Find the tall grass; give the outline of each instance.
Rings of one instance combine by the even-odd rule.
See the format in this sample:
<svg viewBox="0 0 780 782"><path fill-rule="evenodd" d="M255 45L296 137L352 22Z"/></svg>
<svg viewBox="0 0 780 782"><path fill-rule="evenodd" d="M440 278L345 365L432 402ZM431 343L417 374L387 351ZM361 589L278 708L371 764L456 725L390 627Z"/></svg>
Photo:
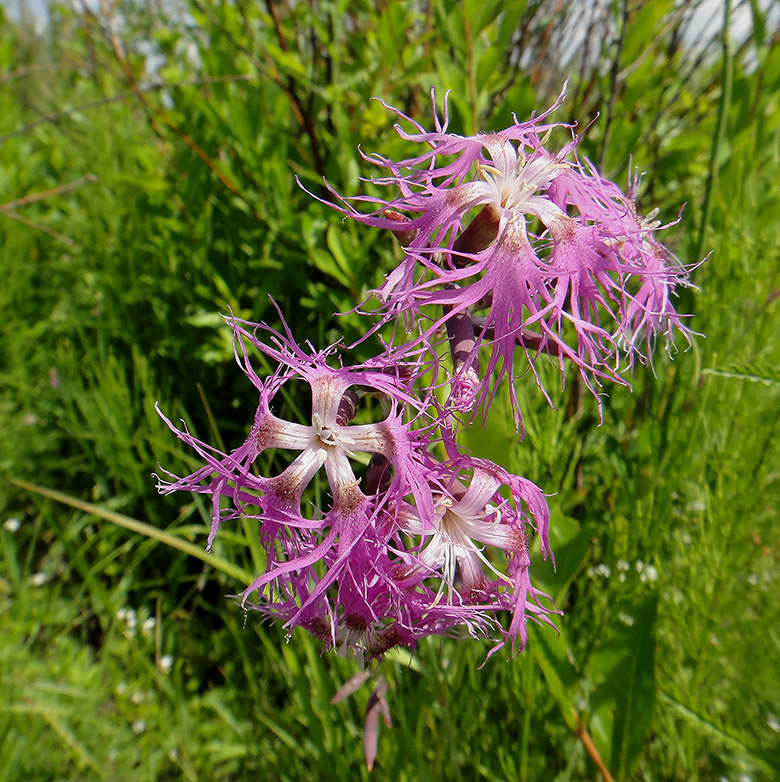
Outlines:
<svg viewBox="0 0 780 782"><path fill-rule="evenodd" d="M382 730L375 779L501 779L770 780L780 775L779 447L780 67L777 21L760 3L738 4L729 12L753 19L748 37L700 39L690 27L698 3L560 4L547 2L405 3L228 4L191 0L165 10L132 2L100 11L52 5L44 33L9 18L0 27L0 222L4 276L0 291L0 472L0 780L123 779L368 778L360 749L367 691L330 706L332 695L358 669L352 661L322 654L315 640L246 618L231 600L262 557L250 524L222 533L210 558L202 554L209 512L198 499L157 497L151 472L193 466L154 411L154 402L202 436L240 444L256 403L236 367L221 313L274 321L267 294L279 302L297 336L321 345L360 334L359 319L345 315L389 266L394 250L390 238L347 223L296 187L294 176L320 194L323 175L339 192L356 193L370 172L356 150L405 153L379 97L429 125L429 89L451 90L452 130L464 133L499 128L551 103L569 74L569 97L557 118L591 122L579 150L623 183L632 164L645 173L640 204L669 223L668 242L684 264L701 261L679 303L702 337L633 374L633 392L617 388L605 403L603 424L572 378L550 409L521 387L527 434L522 443L496 423L468 435L472 450L497 457L550 492L557 573L536 561L536 579L564 610L559 635L536 628L523 655L482 665L486 649L471 641L437 640L384 662L394 726Z"/></svg>

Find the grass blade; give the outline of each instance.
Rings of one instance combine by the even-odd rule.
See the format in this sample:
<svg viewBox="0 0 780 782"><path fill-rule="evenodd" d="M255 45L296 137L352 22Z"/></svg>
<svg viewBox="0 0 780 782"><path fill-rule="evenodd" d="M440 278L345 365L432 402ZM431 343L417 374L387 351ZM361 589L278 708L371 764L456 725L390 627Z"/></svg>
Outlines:
<svg viewBox="0 0 780 782"><path fill-rule="evenodd" d="M18 487L80 510L181 551L200 560L231 577L242 582L250 582L253 577L242 568L221 558L207 552L195 545L176 536L133 518L71 496L56 490L41 486L12 476L10 482Z"/></svg>

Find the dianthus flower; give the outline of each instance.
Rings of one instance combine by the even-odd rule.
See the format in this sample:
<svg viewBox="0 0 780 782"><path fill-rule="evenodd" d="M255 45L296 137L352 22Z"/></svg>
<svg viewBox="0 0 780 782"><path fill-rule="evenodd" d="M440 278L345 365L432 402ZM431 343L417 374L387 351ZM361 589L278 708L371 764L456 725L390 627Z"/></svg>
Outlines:
<svg viewBox="0 0 780 782"><path fill-rule="evenodd" d="M212 497L209 549L222 524L240 519L256 520L266 556L266 568L241 592L242 604L292 629L302 626L334 651L376 658L398 645L412 647L426 635L463 633L496 641L488 654L526 644L528 619L552 626L553 600L532 585L530 547L536 537L543 557L552 557L548 541L549 509L540 488L490 461L463 454L457 446L457 426L464 414L486 416L501 381L508 383L516 429L523 425L515 388L519 352L544 392L537 363L544 355L563 373L571 362L595 396L605 379L625 384L620 363L649 362L655 335L691 334L670 301L677 285L687 284L686 271L654 237L661 226L638 212L636 177L625 192L575 155L579 139L568 124L547 122L564 95L547 111L501 131L466 137L448 132L447 101L440 121L432 92L434 131L428 131L409 117L391 108L413 130L396 129L403 140L425 147L420 155L396 162L376 154L365 158L389 172L374 183L394 187L394 196L341 198L340 210L366 224L391 230L403 247L403 259L371 295L379 302L378 317L366 330L366 337L391 323L394 331L382 354L365 363L344 367L337 345L323 350L298 345L290 333L230 318L236 359L258 393L258 405L245 443L226 454L165 419L170 428L205 460L204 466L184 478L158 479L161 492L187 490ZM273 410L292 382L309 385L311 411L291 422ZM267 377L258 376L249 360L249 347L276 365ZM571 138L561 149L548 146L551 132L563 128ZM331 498L316 501L315 478L322 472ZM289 463L276 474L266 474L282 453L290 452ZM373 206L371 214L359 213L352 202ZM399 323L407 328L399 345Z"/></svg>
<svg viewBox="0 0 780 782"><path fill-rule="evenodd" d="M429 479L434 487L434 512L432 521L425 520L412 505L405 503L398 515L400 531L413 542L405 561L407 568L401 579L408 584L422 579L438 583L436 602L473 608L498 630L502 640L491 650L489 656L509 642L513 650L519 636L521 649L527 641L527 617L553 625L549 615L556 613L551 598L533 587L529 578L530 557L529 552L530 532L538 533L543 557L552 557L548 540L549 509L542 493L531 481L511 474L488 460L459 456L455 462L441 463L429 458ZM502 627L498 617L505 612L509 614L509 628ZM472 635L486 635L483 628L471 628ZM499 490L505 486L511 499L504 499Z"/></svg>
<svg viewBox="0 0 780 782"><path fill-rule="evenodd" d="M413 647L420 638L464 629L475 638L500 637L497 647L526 641L526 616L549 622L551 609L529 583L529 524L538 531L546 557L548 509L539 488L494 464L458 455L451 431L434 440L433 432L446 430L443 420L424 427L418 421L422 409L436 406L412 392L415 370L386 364L386 356L359 366L329 366L336 349L306 352L288 334L232 319L236 359L259 393L258 406L246 442L226 455L163 417L170 428L205 460L205 466L186 477L158 482L163 493L185 490L212 496L212 517L208 549L223 523L241 518L257 520L267 559L266 570L242 591L242 603L291 628L304 627L336 651L377 658L398 644ZM311 391L311 424L288 421L273 413L271 407L288 381L305 380ZM320 470L324 471L331 492L330 506L304 513L305 491ZM274 477L258 474L258 458L269 449L298 452L287 467ZM385 411L382 421L351 424L367 394L378 396ZM247 343L278 364L267 378L258 377L249 360ZM372 455L364 475L357 479L353 465L360 453ZM456 459L441 463L430 454L437 444ZM511 503L498 494L502 485L510 491ZM490 559L503 552L504 570ZM499 621L503 612L510 615L508 630ZM263 330L270 341L257 336Z"/></svg>
<svg viewBox="0 0 780 782"><path fill-rule="evenodd" d="M615 184L602 178L591 164L576 159L577 136L557 151L546 147L552 129L573 126L544 122L562 101L563 93L549 111L501 131L465 137L449 132L446 99L442 122L434 109L435 130L430 132L396 109L388 108L410 124L414 133L395 126L401 138L427 148L421 155L396 162L376 154L364 157L390 173L373 182L394 187L398 194L388 200L365 196L342 200L345 212L367 225L390 229L403 241L405 256L375 293L386 318L430 319L412 345L429 340L437 330L455 318L466 319L474 331L470 344L454 367L452 409L467 410L481 404L485 413L502 378L508 378L517 427L522 423L514 391L516 350L520 348L533 372L539 355L550 355L563 374L567 360L577 366L593 395L605 379L627 384L619 373L621 347L628 362L648 362L654 333L661 332L670 340L674 329L689 335L670 299L675 286L686 283L686 271L654 237L659 226L638 216L635 187L626 195ZM373 214L361 214L348 204L351 200L379 205ZM478 355L484 346L489 355L480 373Z"/></svg>
<svg viewBox="0 0 780 782"><path fill-rule="evenodd" d="M390 510L409 498L428 521L433 516L433 499L421 453L425 446L425 434L403 418L414 419L422 404L411 391L401 368L379 362L334 368L326 362L335 349L306 352L291 338L260 325L250 331L239 321L232 319L236 358L260 394L257 410L246 442L227 455L163 418L176 435L205 459L205 466L188 476L158 483L163 494L183 489L212 496L212 517L208 548L224 521L240 518L257 519L267 556L267 570L242 592L244 603L255 590L263 596L266 612L284 617L287 627L311 624L316 618L328 620L334 645L338 645L337 631L345 616L367 628L378 621L389 625L402 619L405 597L399 589L389 589L391 561L380 553L394 529ZM274 415L270 406L283 387L294 378L304 380L311 389L311 420L306 423L287 421ZM304 492L319 471L323 469L331 492L330 508L304 514ZM299 453L279 475L265 476L255 473L258 457L271 448ZM372 423L350 424L363 394L378 394L387 411L383 420ZM362 487L352 467L357 454L372 454L385 466L378 477L366 476L374 485ZM262 379L253 370L247 353L247 342L278 364L276 372ZM393 604L378 611L373 597L384 589ZM331 586L338 590L337 609L326 607ZM262 329L270 335L270 343L256 336ZM380 478L386 484L378 491Z"/></svg>

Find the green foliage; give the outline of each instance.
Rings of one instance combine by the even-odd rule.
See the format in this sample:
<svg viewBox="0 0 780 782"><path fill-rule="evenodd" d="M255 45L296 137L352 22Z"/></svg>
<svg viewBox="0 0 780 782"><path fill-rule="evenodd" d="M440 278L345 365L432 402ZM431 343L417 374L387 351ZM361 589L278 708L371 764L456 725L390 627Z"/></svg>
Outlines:
<svg viewBox="0 0 780 782"><path fill-rule="evenodd" d="M533 626L527 651L507 663L473 642L429 641L408 661L385 662L394 726L382 730L374 779L595 779L606 769L617 780L771 780L780 776L778 563L780 212L780 52L773 14L751 1L752 31L729 47L685 33L692 3L626 3L599 17L577 3L484 1L263 3L190 1L160 10L130 1L106 15L53 4L44 32L0 12L0 237L4 262L0 363L0 780L95 779L369 779L361 757L366 688L333 707L329 700L357 666L321 652L315 640L246 618L229 598L263 564L257 531L250 523L221 532L210 557L202 553L210 511L198 497L159 498L150 475L159 465L179 474L195 464L157 416L154 402L200 437L232 447L243 441L256 401L237 367L220 313L278 324L271 294L298 337L320 345L361 336L361 320L349 312L387 272L398 252L390 236L349 223L298 187L327 199L323 176L339 193L378 192L356 148L401 158L408 150L376 96L430 127L430 88L450 93L451 130L462 133L496 129L551 104L569 74L569 96L556 118L588 125L579 151L624 183L631 163L645 173L639 203L671 224L668 241L683 263L694 265L711 250L678 302L702 336L672 357L659 350L653 368L635 367L632 390L614 388L600 415L573 375L562 389L554 368L541 368L554 410L527 377L517 387L527 433L521 443L511 430L509 406L463 438L474 453L497 458L549 491L557 569L534 554L535 582L557 600L560 634ZM289 394L290 417L308 402ZM571 36L576 20L588 30L584 41Z"/></svg>

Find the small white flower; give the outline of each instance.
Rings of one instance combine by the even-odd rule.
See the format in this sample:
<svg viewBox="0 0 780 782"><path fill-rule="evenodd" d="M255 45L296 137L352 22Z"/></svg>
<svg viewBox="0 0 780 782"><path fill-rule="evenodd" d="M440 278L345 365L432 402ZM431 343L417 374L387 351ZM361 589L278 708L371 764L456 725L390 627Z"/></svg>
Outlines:
<svg viewBox="0 0 780 782"><path fill-rule="evenodd" d="M144 636L149 636L154 629L156 625L156 619L153 617L149 617L143 621L141 629Z"/></svg>
<svg viewBox="0 0 780 782"><path fill-rule="evenodd" d="M145 720L138 720L132 723L131 728L134 734L138 735L146 731L147 726Z"/></svg>
<svg viewBox="0 0 780 782"><path fill-rule="evenodd" d="M3 527L9 532L13 533L17 531L20 527L21 523L19 519L14 517L8 519L4 522Z"/></svg>
<svg viewBox="0 0 780 782"><path fill-rule="evenodd" d="M173 666L174 659L172 655L163 655L159 660L158 665L159 669L165 674L169 673Z"/></svg>
<svg viewBox="0 0 780 782"><path fill-rule="evenodd" d="M125 620L130 628L135 628L137 624L137 614L135 610L131 608L125 610Z"/></svg>
<svg viewBox="0 0 780 782"><path fill-rule="evenodd" d="M141 703L145 700L145 695L143 691L134 691L130 697L131 702L138 706Z"/></svg>
<svg viewBox="0 0 780 782"><path fill-rule="evenodd" d="M640 580L643 582L649 582L651 583L656 581L658 577L657 569L653 565L649 564L645 566L645 567L640 576Z"/></svg>
<svg viewBox="0 0 780 782"><path fill-rule="evenodd" d="M767 720L767 724L770 729L775 732L780 732L780 722L774 714L770 714Z"/></svg>
<svg viewBox="0 0 780 782"><path fill-rule="evenodd" d="M625 573L630 569L630 565L627 561L619 560L616 564L616 569L620 572Z"/></svg>
<svg viewBox="0 0 780 782"><path fill-rule="evenodd" d="M633 626L634 622L635 621L633 617L625 613L618 613L618 618L625 626L629 627Z"/></svg>
<svg viewBox="0 0 780 782"><path fill-rule="evenodd" d="M49 581L49 577L46 573L42 572L37 572L29 577L28 582L33 586L37 587L41 587Z"/></svg>

